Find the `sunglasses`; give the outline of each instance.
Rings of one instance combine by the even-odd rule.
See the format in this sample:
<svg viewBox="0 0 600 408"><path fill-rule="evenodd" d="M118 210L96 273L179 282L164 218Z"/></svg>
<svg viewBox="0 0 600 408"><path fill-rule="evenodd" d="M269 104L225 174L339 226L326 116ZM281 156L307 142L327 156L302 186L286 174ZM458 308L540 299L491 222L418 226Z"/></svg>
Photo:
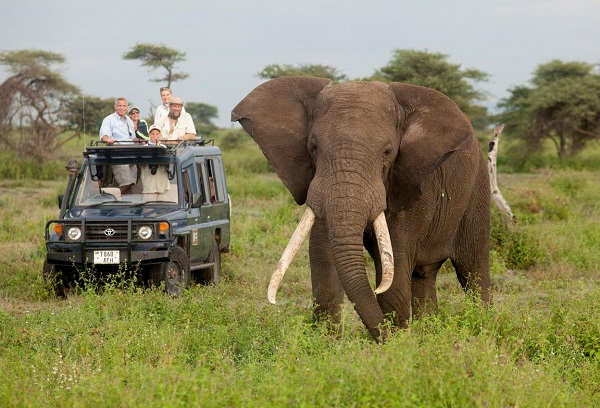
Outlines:
<svg viewBox="0 0 600 408"><path fill-rule="evenodd" d="M161 87L160 89L160 93L161 92L165 90L170 90L168 91L172 90L168 87Z"/></svg>
<svg viewBox="0 0 600 408"><path fill-rule="evenodd" d="M138 114L141 112L137 111L132 111L129 113L130 115L134 114Z"/></svg>

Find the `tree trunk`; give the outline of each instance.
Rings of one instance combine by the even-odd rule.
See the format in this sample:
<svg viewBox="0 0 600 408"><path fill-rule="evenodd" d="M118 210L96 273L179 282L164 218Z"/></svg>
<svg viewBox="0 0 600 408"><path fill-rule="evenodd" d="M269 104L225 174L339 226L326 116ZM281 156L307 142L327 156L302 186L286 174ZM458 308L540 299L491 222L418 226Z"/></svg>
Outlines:
<svg viewBox="0 0 600 408"><path fill-rule="evenodd" d="M488 167L491 192L493 200L496 205L503 215L506 227L510 229L514 228L515 217L508 203L504 198L497 184L497 167L496 162L500 135L504 127L504 124L500 124L494 131L493 140L489 143L488 158Z"/></svg>

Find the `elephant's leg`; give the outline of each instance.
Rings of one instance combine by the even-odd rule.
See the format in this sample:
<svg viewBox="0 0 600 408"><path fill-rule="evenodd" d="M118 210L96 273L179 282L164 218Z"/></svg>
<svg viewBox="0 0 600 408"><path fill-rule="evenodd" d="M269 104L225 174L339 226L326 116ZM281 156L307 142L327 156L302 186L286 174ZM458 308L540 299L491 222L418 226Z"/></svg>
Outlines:
<svg viewBox="0 0 600 408"><path fill-rule="evenodd" d="M486 304L490 299L490 279L489 242L490 227L489 222L489 196L481 194L473 199L461 223L454 247L454 254L451 259L459 281L464 291L477 293ZM487 184L483 183L478 189L490 189Z"/></svg>
<svg viewBox="0 0 600 408"><path fill-rule="evenodd" d="M377 301L384 314L393 320L394 325L404 328L408 327L411 316L411 273L413 269L413 262L412 249L405 246L396 244L400 242L405 243L409 241L407 237L400 233L404 230L398 226L401 221L392 216L388 221L392 244L394 259L394 279L390 288L386 291L377 295ZM363 240L365 247L374 261L376 276L376 287L381 282L382 274L380 255L377 242L374 236L366 234Z"/></svg>
<svg viewBox="0 0 600 408"><path fill-rule="evenodd" d="M404 328L408 327L411 316L411 274L406 272L409 268L405 257L405 262L397 262L403 258L397 256L396 251L394 251L395 267L393 283L387 291L377 295L377 300L384 314L392 319L394 325ZM373 255L376 267L376 280L378 285L381 279L381 264L378 260L379 255ZM374 254L379 254L376 249Z"/></svg>
<svg viewBox="0 0 600 408"><path fill-rule="evenodd" d="M424 266L417 266L413 273L411 285L412 293L412 301L413 317L417 318L427 313L437 311L436 279L437 274L444 261Z"/></svg>
<svg viewBox="0 0 600 408"><path fill-rule="evenodd" d="M309 246L309 253L311 269L311 277L313 298L315 303L314 312L316 319L329 319L336 324L340 324L340 316L341 308L344 298L344 292L339 279L332 259L330 246L328 236L324 225L320 220L316 220L311 231Z"/></svg>
<svg viewBox="0 0 600 408"><path fill-rule="evenodd" d="M488 303L490 299L490 290L489 259L480 259L476 260L466 259L464 257L457 255L456 258L451 260L456 271L457 277L463 289L468 293L474 293L478 295L483 302Z"/></svg>

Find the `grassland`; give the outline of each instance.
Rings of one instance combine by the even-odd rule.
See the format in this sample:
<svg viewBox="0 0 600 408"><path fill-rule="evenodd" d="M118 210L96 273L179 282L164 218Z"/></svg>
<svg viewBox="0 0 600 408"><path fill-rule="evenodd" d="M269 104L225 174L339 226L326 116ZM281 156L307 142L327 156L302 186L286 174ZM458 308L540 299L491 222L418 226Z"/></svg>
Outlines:
<svg viewBox="0 0 600 408"><path fill-rule="evenodd" d="M0 271L0 405L8 407L238 406L417 407L600 407L600 169L587 167L557 168L549 166L526 173L500 173L499 185L519 220L514 232L504 229L500 215L493 208L492 254L493 304L488 310L464 296L451 269L445 266L438 280L439 313L413 322L409 329L395 332L383 347L373 343L349 304L344 310L342 330L336 336L311 321L310 279L306 245L294 262L279 292L278 305L270 305L265 298L269 276L301 213L253 143L237 141L231 133L222 139L233 208L231 252L223 256L224 279L216 286L194 286L181 297L173 298L127 284L106 287L101 295L89 288L64 299L54 297L40 276L44 253L43 232L45 222L58 214L56 199L67 181L61 163L52 165L63 179L51 175L33 179L27 171L13 172L8 164L0 166L0 212L2 217ZM77 157L81 148L76 146L64 155Z"/></svg>

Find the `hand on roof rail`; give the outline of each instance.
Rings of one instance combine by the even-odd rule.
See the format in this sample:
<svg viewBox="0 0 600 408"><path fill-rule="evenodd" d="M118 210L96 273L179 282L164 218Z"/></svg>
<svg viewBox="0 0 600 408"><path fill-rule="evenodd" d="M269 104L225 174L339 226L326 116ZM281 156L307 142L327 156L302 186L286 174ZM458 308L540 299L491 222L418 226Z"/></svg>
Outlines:
<svg viewBox="0 0 600 408"><path fill-rule="evenodd" d="M98 140L92 139L90 145L93 146L102 146L100 145L109 146L122 146L127 145L131 146L138 145L145 145L148 143L144 140L124 141L115 141L111 143L110 141Z"/></svg>

